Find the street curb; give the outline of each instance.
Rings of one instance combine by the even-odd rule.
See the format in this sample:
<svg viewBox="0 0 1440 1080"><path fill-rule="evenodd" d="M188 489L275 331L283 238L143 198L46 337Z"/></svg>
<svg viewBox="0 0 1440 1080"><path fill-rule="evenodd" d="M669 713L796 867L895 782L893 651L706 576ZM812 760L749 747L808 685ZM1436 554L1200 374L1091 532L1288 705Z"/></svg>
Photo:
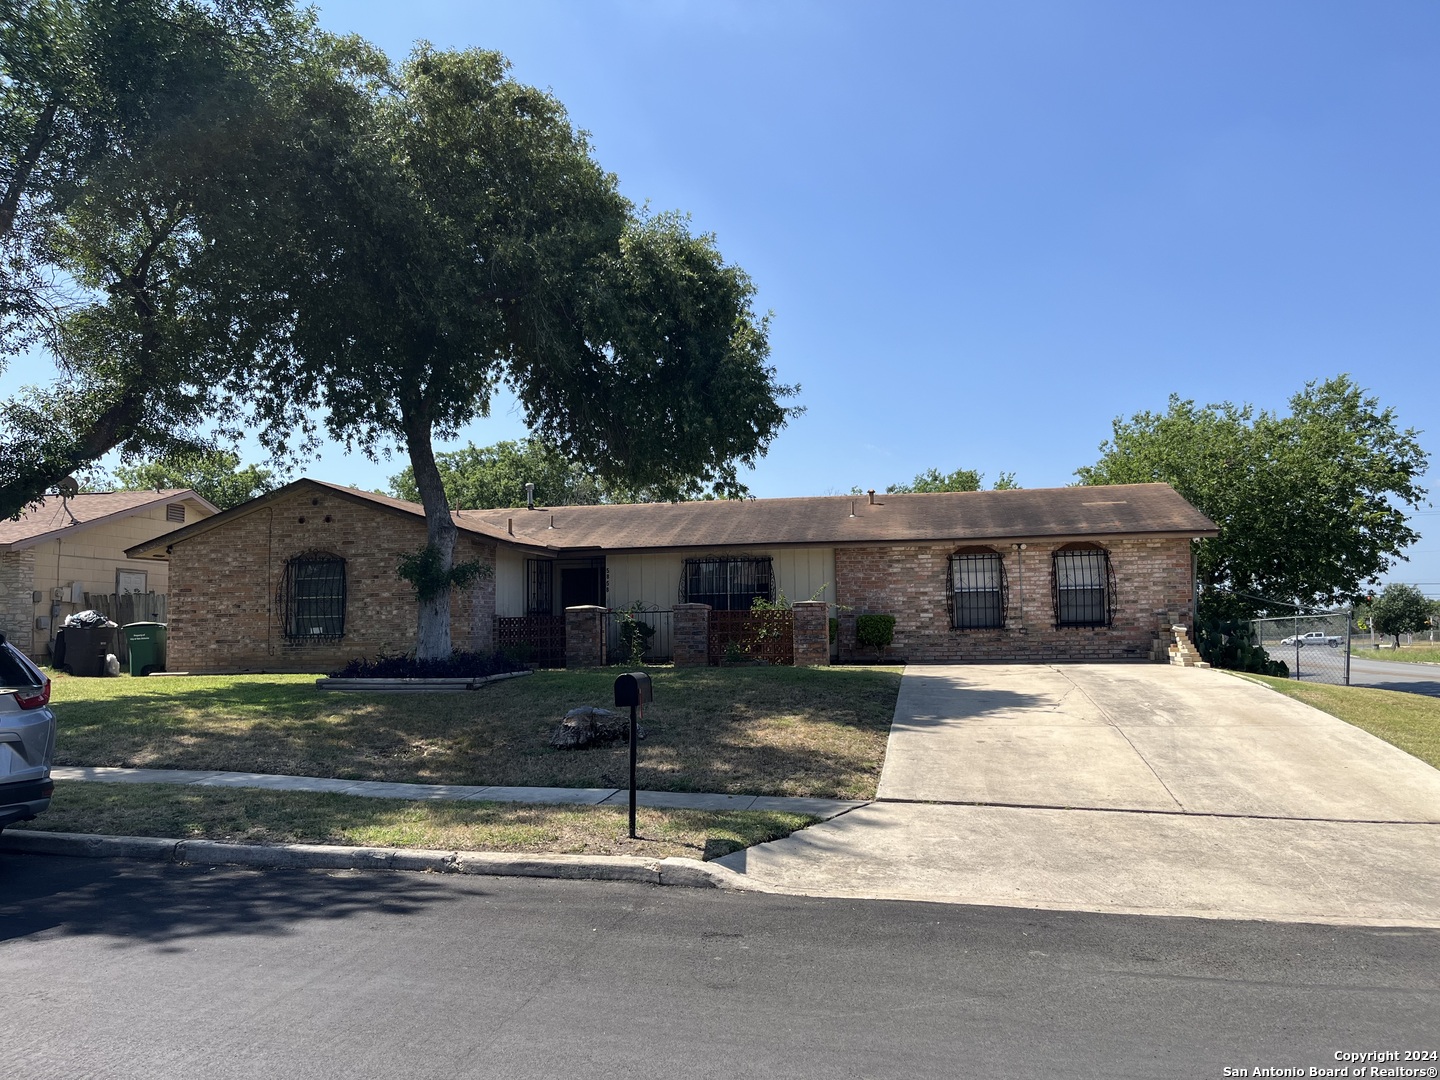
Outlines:
<svg viewBox="0 0 1440 1080"><path fill-rule="evenodd" d="M183 864L231 865L291 869L385 870L580 880L624 881L656 885L758 892L770 891L747 877L727 868L689 858L669 857L657 860L636 856L602 856L523 854L291 844L281 845L244 845L202 840L38 832L12 829L0 834L0 851L91 858L123 858Z"/></svg>

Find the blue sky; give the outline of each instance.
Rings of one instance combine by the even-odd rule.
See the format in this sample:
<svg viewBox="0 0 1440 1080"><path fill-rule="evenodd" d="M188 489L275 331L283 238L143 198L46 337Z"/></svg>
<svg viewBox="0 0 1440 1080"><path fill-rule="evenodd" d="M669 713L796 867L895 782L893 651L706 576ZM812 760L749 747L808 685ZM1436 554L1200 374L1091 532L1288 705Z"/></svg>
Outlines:
<svg viewBox="0 0 1440 1080"><path fill-rule="evenodd" d="M1068 484L1078 466L1093 462L1114 416L1164 407L1169 394L1278 408L1307 381L1347 371L1440 451L1440 263L1440 6L1430 2L1154 2L848 3L813 0L489 2L478 0L328 0L318 5L324 27L363 34L398 59L421 37L441 47L483 46L506 53L518 78L554 90L632 200L683 210L756 280L761 308L773 310L773 361L806 408L747 480L756 496L805 495L899 482L930 466L1015 472L1024 487ZM334 448L306 471L342 483L382 487L398 463L373 464ZM1416 518L1428 535L1391 577L1440 586L1440 511ZM464 435L482 444L525 434L509 401Z"/></svg>

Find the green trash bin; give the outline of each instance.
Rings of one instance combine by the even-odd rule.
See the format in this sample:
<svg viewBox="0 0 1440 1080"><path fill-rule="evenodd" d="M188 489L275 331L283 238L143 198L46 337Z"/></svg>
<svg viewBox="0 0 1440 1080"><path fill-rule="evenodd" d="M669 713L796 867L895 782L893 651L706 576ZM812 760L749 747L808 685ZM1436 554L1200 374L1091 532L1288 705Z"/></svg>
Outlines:
<svg viewBox="0 0 1440 1080"><path fill-rule="evenodd" d="M132 676L142 676L165 669L168 628L166 624L155 622L137 622L125 625L122 629L126 640L129 656L129 671Z"/></svg>

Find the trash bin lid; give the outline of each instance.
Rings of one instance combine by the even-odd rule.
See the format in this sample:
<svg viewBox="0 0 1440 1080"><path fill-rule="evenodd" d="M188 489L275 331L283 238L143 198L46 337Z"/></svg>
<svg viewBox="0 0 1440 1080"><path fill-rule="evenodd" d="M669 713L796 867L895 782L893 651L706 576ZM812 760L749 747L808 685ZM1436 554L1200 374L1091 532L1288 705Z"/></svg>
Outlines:
<svg viewBox="0 0 1440 1080"><path fill-rule="evenodd" d="M168 625L164 623L149 621L151 622L134 622L124 625L123 629L141 628L162 627Z"/></svg>

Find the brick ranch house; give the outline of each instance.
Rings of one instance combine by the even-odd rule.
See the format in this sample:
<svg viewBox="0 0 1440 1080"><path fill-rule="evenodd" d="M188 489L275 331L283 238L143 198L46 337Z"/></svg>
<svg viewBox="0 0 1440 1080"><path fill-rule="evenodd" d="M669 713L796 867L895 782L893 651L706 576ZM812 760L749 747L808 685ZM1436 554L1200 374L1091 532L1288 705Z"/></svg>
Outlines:
<svg viewBox="0 0 1440 1080"><path fill-rule="evenodd" d="M0 520L0 632L34 659L45 659L63 618L107 597L129 593L166 595L169 569L165 563L129 557L125 549L173 530L178 524L193 523L216 513L218 508L189 488L160 490L82 493L66 498L51 496L13 521Z"/></svg>
<svg viewBox="0 0 1440 1080"><path fill-rule="evenodd" d="M911 662L997 661L1164 660L1172 624L1191 622L1195 597L1191 540L1218 535L1217 527L1166 484L1000 491L456 511L457 559L477 559L495 572L453 598L452 636L457 648L489 650L520 626L577 626L576 617L632 605L674 611L676 662L696 662L685 638L714 611L749 609L754 598L788 598L820 632L822 656L809 651L801 662L829 662L823 631L825 614L839 616L838 660L866 660L854 637L858 613L895 615L893 655ZM170 667L198 672L328 670L353 657L413 649L416 611L411 587L396 574L398 558L426 542L421 506L304 478L270 494L129 549L130 558L168 560L171 584ZM578 654L585 663L601 659L593 650Z"/></svg>

